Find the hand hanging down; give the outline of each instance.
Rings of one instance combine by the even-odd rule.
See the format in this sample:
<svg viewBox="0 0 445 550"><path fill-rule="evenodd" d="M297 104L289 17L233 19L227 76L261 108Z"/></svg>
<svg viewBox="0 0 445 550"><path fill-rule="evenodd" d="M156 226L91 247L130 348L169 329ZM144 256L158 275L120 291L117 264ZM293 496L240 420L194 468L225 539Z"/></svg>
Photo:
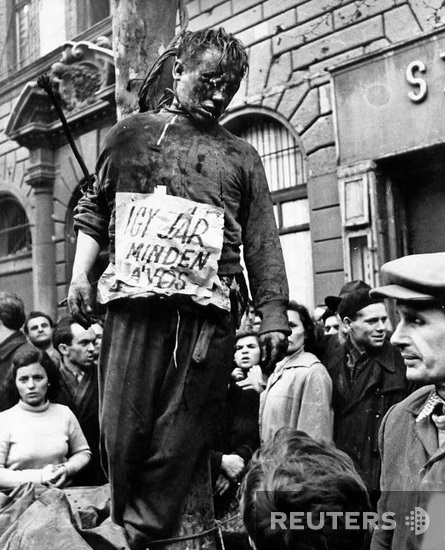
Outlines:
<svg viewBox="0 0 445 550"><path fill-rule="evenodd" d="M265 375L270 375L273 371L277 362L279 362L285 355L288 345L288 341L287 337L284 333L277 331L272 331L260 335L259 338L261 353L260 366Z"/></svg>
<svg viewBox="0 0 445 550"><path fill-rule="evenodd" d="M74 318L83 328L87 329L94 322L92 298L92 288L87 276L99 254L100 248L98 243L92 238L79 230L75 263L73 267L73 273L68 295L68 303L71 313Z"/></svg>

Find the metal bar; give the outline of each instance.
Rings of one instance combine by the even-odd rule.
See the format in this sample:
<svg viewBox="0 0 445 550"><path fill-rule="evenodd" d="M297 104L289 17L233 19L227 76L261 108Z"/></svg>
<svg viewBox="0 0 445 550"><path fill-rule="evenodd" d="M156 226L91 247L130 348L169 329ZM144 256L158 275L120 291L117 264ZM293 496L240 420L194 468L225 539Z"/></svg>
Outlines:
<svg viewBox="0 0 445 550"><path fill-rule="evenodd" d="M46 73L38 78L37 81L38 86L45 90L55 108L61 122L70 145L75 156L83 172L87 182L90 181L91 176L79 151L76 145L64 113L56 96L52 88L50 77Z"/></svg>

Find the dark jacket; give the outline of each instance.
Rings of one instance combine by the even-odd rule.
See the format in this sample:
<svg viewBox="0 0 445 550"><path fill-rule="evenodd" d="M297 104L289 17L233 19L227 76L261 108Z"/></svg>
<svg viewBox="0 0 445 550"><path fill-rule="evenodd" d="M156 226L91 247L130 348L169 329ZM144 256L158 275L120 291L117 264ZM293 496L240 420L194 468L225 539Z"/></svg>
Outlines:
<svg viewBox="0 0 445 550"><path fill-rule="evenodd" d="M224 421L220 424L219 429L214 432L213 448L211 455L212 476L215 482L219 474L223 454L235 454L243 458L246 467L254 452L260 447L258 414L259 412L259 395L254 389L244 390L237 385L235 381L231 381L228 392L226 407L224 417Z"/></svg>
<svg viewBox="0 0 445 550"><path fill-rule="evenodd" d="M162 110L158 113L139 113L117 123L108 134L97 165L98 180L90 184L76 209L75 228L89 235L102 246L110 244L110 263L115 262L115 199L118 192L151 194L158 185L166 185L166 194L224 208L224 235L221 257L218 263L218 275L223 276L240 275L243 271L240 260L242 247L255 309L262 318L261 332L280 330L289 334L286 310L288 295L286 274L268 186L263 166L257 151L245 141L235 136L218 124L202 127L193 123L185 113Z"/></svg>
<svg viewBox="0 0 445 550"><path fill-rule="evenodd" d="M77 474L73 479L73 485L78 486L83 486L100 485L108 482L101 466L100 453L99 408L98 387L96 371L95 369L91 371L91 381L80 403L76 403L71 393L69 385L65 379L62 370L60 380L60 390L58 396L54 401L68 406L73 412L78 420L84 434L90 447L92 454L91 460L87 467Z"/></svg>
<svg viewBox="0 0 445 550"><path fill-rule="evenodd" d="M15 353L19 348L27 343L26 336L20 331L16 331L0 344L0 410L2 411L14 406L17 400L16 398L12 403L5 390L5 385L8 373L11 366L13 357Z"/></svg>
<svg viewBox="0 0 445 550"><path fill-rule="evenodd" d="M334 443L352 458L369 491L379 492L380 462L378 447L378 432L383 417L390 407L404 399L409 393L409 385L405 375L406 369L399 351L386 341L382 347L370 360L351 387L346 370L346 346L339 343L338 338L332 338L322 359L333 381Z"/></svg>
<svg viewBox="0 0 445 550"><path fill-rule="evenodd" d="M437 430L430 415L417 422L417 418L435 387L427 386L418 390L391 409L382 421L379 437L379 444L382 457L381 496L378 505L379 517L385 512L393 512L398 529L390 530L378 529L374 532L371 546L372 550L389 549L419 549L423 538L410 529L405 520L419 506L426 510L433 491L439 491L444 495L445 485L445 450L438 447ZM427 529L436 535L443 532L443 501L439 515L430 513L430 521L438 520L441 525L432 525ZM441 546L426 545L425 548L443 548L443 538Z"/></svg>

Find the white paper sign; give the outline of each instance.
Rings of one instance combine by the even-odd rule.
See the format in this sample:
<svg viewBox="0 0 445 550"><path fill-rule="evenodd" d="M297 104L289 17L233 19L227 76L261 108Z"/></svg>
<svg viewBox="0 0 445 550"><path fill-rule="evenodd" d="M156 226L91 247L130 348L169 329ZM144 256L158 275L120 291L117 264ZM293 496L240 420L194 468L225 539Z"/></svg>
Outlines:
<svg viewBox="0 0 445 550"><path fill-rule="evenodd" d="M181 294L203 298L210 298L215 285L219 283L217 272L223 244L224 212L222 208L168 195L129 193L116 193L116 279L130 286L145 291L164 295Z"/></svg>

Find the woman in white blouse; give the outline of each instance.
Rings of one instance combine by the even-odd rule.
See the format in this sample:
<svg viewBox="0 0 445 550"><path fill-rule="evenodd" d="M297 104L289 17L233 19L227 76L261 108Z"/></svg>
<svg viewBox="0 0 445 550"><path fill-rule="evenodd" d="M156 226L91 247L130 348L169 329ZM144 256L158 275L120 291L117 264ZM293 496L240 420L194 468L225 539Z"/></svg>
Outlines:
<svg viewBox="0 0 445 550"><path fill-rule="evenodd" d="M69 408L63 405L51 403L48 399L56 395L58 388L58 371L49 358L32 346L24 346L16 352L7 382L7 390L19 400L16 405L9 409L0 413L0 489L12 488L28 482L38 483L60 487L67 485L71 477L87 465L90 460L91 454L88 444L76 418Z"/></svg>

